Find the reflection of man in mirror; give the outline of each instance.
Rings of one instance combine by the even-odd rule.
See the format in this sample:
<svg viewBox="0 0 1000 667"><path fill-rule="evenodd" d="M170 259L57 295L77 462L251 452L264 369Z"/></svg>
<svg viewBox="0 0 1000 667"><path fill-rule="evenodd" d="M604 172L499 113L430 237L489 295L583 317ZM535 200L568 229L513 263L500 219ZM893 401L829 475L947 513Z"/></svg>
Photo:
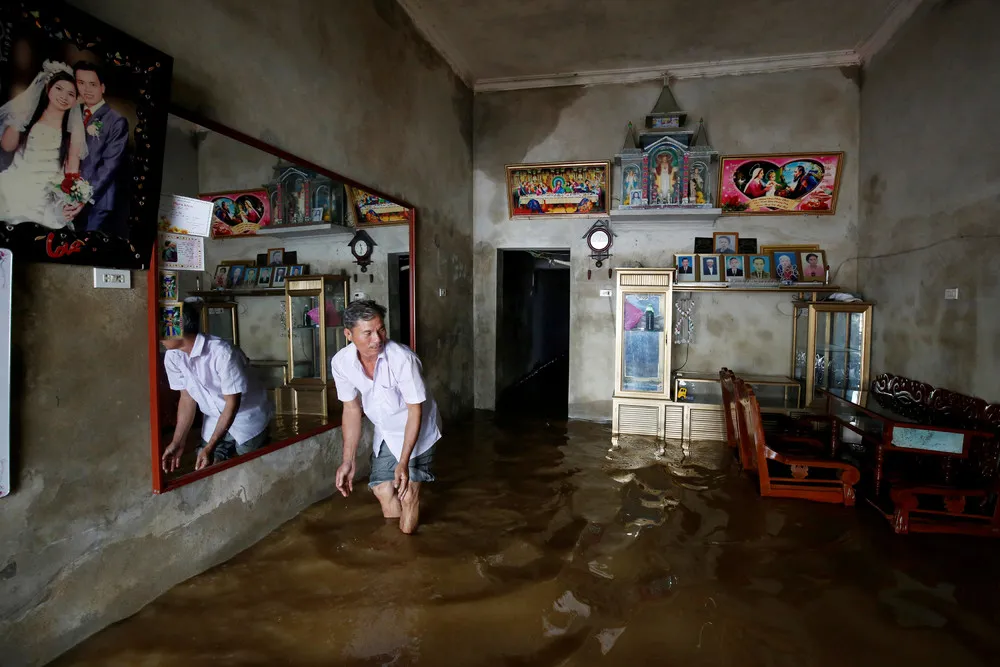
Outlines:
<svg viewBox="0 0 1000 667"><path fill-rule="evenodd" d="M422 483L434 481L432 466L435 444L441 436L437 406L423 383L421 361L409 348L389 340L384 326L385 308L370 299L352 302L343 315L345 334L350 344L332 357L331 366L339 398L343 403L343 462L336 472L336 487L345 497L352 491L356 455L361 433L363 413L375 426L369 487L379 499L385 518L399 518L400 531L409 534L416 530L419 518L419 494Z"/></svg>
<svg viewBox="0 0 1000 667"><path fill-rule="evenodd" d="M256 379L250 370L248 359L240 349L217 337L200 333L200 309L192 303L185 303L183 310L183 338L162 341L167 350L164 356L164 365L171 390L181 392L174 436L162 455L162 469L168 473L178 469L197 409L203 414L201 444L197 449L196 470L251 452L267 444L267 427L271 417L271 409L265 389Z"/></svg>

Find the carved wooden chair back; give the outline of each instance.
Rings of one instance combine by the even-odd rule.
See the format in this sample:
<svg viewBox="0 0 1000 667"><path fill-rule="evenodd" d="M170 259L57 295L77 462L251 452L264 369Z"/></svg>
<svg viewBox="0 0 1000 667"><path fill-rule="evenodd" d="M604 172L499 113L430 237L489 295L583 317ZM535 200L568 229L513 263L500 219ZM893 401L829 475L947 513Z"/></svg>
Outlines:
<svg viewBox="0 0 1000 667"><path fill-rule="evenodd" d="M736 422L738 413L735 382L736 375L732 371L724 367L720 371L720 383L723 401L723 408L725 420L727 443L731 448L738 448L739 444L739 439Z"/></svg>

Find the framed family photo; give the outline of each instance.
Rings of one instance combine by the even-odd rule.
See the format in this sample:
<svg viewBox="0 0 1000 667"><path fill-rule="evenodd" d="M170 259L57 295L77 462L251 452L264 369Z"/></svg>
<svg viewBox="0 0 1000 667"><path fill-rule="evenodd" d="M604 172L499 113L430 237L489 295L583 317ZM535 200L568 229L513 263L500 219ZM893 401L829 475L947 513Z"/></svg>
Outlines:
<svg viewBox="0 0 1000 667"><path fill-rule="evenodd" d="M745 280L746 268L746 255L723 255L723 265L725 268L725 277L728 282L740 282Z"/></svg>
<svg viewBox="0 0 1000 667"><path fill-rule="evenodd" d="M274 267L269 266L259 267L258 276L257 287L262 288L266 288L271 287L272 271Z"/></svg>
<svg viewBox="0 0 1000 667"><path fill-rule="evenodd" d="M172 58L62 2L14 0L0 4L0 169L0 244L17 252L21 261L39 261L131 269L148 269L157 233L163 156L172 69Z"/></svg>
<svg viewBox="0 0 1000 667"><path fill-rule="evenodd" d="M749 272L746 277L751 280L769 280L773 279L771 268L771 259L769 255L749 255L747 258Z"/></svg>
<svg viewBox="0 0 1000 667"><path fill-rule="evenodd" d="M730 254L739 252L738 245L739 235L735 232L715 232L713 235L713 245L712 252L722 254Z"/></svg>
<svg viewBox="0 0 1000 667"><path fill-rule="evenodd" d="M772 263L774 268L775 276L779 281L786 282L798 282L800 277L798 254L794 251L777 251L772 253Z"/></svg>
<svg viewBox="0 0 1000 667"><path fill-rule="evenodd" d="M696 256L693 254L675 254L676 280L679 282L693 282L697 280L697 269Z"/></svg>
<svg viewBox="0 0 1000 667"><path fill-rule="evenodd" d="M825 282L826 278L826 259L825 252L821 250L808 250L799 252L800 280L804 282Z"/></svg>
<svg viewBox="0 0 1000 667"><path fill-rule="evenodd" d="M713 254L703 254L697 256L699 260L699 281L704 282L721 282L722 280L720 269L719 267L721 255Z"/></svg>

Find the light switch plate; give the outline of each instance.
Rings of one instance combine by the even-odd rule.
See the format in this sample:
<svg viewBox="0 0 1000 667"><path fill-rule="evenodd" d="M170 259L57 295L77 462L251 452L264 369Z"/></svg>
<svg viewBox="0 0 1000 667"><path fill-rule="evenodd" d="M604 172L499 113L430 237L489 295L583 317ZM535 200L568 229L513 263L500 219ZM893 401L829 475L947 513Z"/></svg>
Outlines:
<svg viewBox="0 0 1000 667"><path fill-rule="evenodd" d="M959 292L958 288L946 288L945 293L945 300L957 300L959 297L958 292Z"/></svg>
<svg viewBox="0 0 1000 667"><path fill-rule="evenodd" d="M129 270L122 270L99 268L93 268L94 282L94 288L131 289L131 275Z"/></svg>
<svg viewBox="0 0 1000 667"><path fill-rule="evenodd" d="M603 297L609 297L613 296L613 290L609 289L601 289L600 292L600 296Z"/></svg>
<svg viewBox="0 0 1000 667"><path fill-rule="evenodd" d="M447 294L447 290L444 288L439 288L438 293L439 297L445 297Z"/></svg>

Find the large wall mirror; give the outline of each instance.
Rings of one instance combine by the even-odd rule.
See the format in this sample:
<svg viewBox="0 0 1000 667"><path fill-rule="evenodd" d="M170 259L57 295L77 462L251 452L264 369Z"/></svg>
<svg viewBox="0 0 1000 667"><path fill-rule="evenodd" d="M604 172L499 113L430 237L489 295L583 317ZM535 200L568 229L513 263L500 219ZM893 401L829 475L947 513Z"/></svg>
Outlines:
<svg viewBox="0 0 1000 667"><path fill-rule="evenodd" d="M415 348L414 207L199 116L175 107L169 117L163 168L162 194L195 198L212 204L211 237L204 240L204 271L163 269L178 251L167 243L159 243L149 282L149 306L153 491L166 491L341 425L341 408L330 372L330 358L347 344L341 314L351 301L372 298L387 308L386 327L391 339ZM244 355L249 390L239 410L258 409L258 417L248 416L228 432L233 437L199 462L198 451L217 419L195 406L193 424L182 438L192 402L172 387L171 372L176 378L176 351L197 357L205 343L184 344L182 324L196 313L202 340L219 339ZM251 432L266 421L266 429L255 437Z"/></svg>

